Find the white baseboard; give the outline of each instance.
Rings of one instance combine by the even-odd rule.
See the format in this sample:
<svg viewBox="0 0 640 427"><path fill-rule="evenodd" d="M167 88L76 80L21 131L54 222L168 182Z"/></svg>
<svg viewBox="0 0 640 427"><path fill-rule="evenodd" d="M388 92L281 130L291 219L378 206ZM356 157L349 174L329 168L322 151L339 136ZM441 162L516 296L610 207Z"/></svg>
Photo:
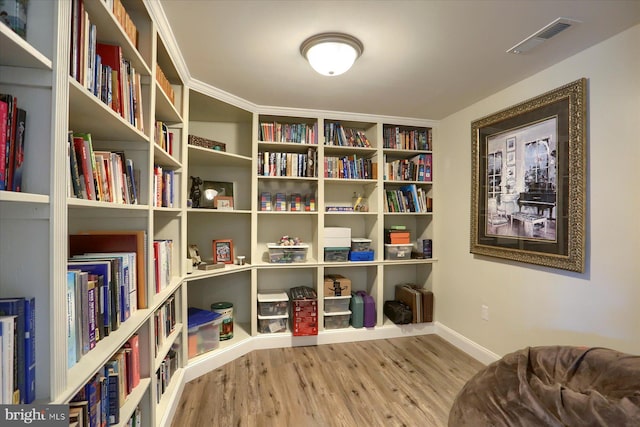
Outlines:
<svg viewBox="0 0 640 427"><path fill-rule="evenodd" d="M177 393L173 393L164 417L159 421L159 426L166 427L170 425L185 384L190 381L242 356L254 350L300 346L318 345L393 338L422 335L436 334L477 360L484 364L489 364L499 359L500 356L472 341L455 331L438 322L421 324L397 325L390 323L374 328L356 329L351 327L346 329L326 330L315 336L301 337L293 337L290 333L278 334L262 334L255 337L249 337L235 344L216 351L210 356L203 355L190 362L184 369L184 374L181 378Z"/></svg>
<svg viewBox="0 0 640 427"><path fill-rule="evenodd" d="M435 323L436 334L485 365L495 362L501 358L498 354L494 353L478 344L452 329L438 322Z"/></svg>

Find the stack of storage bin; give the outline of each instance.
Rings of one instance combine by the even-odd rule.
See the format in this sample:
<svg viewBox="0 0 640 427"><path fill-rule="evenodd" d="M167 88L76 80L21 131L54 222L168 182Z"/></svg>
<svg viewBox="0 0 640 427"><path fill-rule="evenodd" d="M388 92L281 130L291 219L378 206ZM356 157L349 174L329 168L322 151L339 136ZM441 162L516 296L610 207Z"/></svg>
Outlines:
<svg viewBox="0 0 640 427"><path fill-rule="evenodd" d="M341 296L326 296L324 299L324 325L325 329L331 329L344 328L348 327L351 314L349 309L351 298L351 294L345 294Z"/></svg>
<svg viewBox="0 0 640 427"><path fill-rule="evenodd" d="M370 249L371 244L373 240L366 238L351 238L351 249L349 253L349 261L374 261L374 251Z"/></svg>
<svg viewBox="0 0 640 427"><path fill-rule="evenodd" d="M324 260L327 262L344 262L348 261L348 256L351 244L351 229L346 227L324 227L324 240L323 244L324 250Z"/></svg>
<svg viewBox="0 0 640 427"><path fill-rule="evenodd" d="M291 318L292 330L293 336L301 336L318 335L317 295L314 289L306 286L298 286L290 289L291 311L292 313Z"/></svg>
<svg viewBox="0 0 640 427"><path fill-rule="evenodd" d="M287 293L283 291L273 291L266 293L258 293L258 331L261 333L270 333L285 332L287 327L289 307L289 299Z"/></svg>

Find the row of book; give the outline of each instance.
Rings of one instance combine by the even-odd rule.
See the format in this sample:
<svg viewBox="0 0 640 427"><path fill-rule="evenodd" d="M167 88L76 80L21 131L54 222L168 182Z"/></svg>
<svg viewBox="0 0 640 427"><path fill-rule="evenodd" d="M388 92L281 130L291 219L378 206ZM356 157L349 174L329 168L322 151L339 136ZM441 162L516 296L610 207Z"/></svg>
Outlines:
<svg viewBox="0 0 640 427"><path fill-rule="evenodd" d="M432 154L428 153L425 154L420 154L407 159L399 159L391 161L387 161L387 156L385 155L385 180L402 181L415 181L432 182Z"/></svg>
<svg viewBox="0 0 640 427"><path fill-rule="evenodd" d="M173 88L171 84L158 64L156 64L156 79L158 83L164 92L171 102L171 103L175 105L175 96Z"/></svg>
<svg viewBox="0 0 640 427"><path fill-rule="evenodd" d="M167 338L174 332L177 321L176 314L176 300L175 295L171 295L158 310L154 312L154 325L155 347L154 355L157 356L160 349L164 344Z"/></svg>
<svg viewBox="0 0 640 427"><path fill-rule="evenodd" d="M174 133L170 131L166 123L160 121L156 121L155 131L154 136L154 142L167 153L172 156L174 152L174 145L173 143Z"/></svg>
<svg viewBox="0 0 640 427"><path fill-rule="evenodd" d="M363 130L350 128L346 128L339 123L327 122L325 125L325 146L338 146L357 147L370 148L371 144Z"/></svg>
<svg viewBox="0 0 640 427"><path fill-rule="evenodd" d="M89 427L101 427L120 423L120 410L128 396L140 382L140 358L139 339L138 335L133 335L85 385L71 400L69 404L69 415L81 425Z"/></svg>
<svg viewBox="0 0 640 427"><path fill-rule="evenodd" d="M306 153L274 152L260 152L258 156L258 176L278 176L301 177L317 177L317 169L315 166L317 163L317 150L314 148L309 148Z"/></svg>
<svg viewBox="0 0 640 427"><path fill-rule="evenodd" d="M324 160L324 178L365 179L375 179L377 176L377 164L370 159L366 158L359 158L355 154L347 156L326 156Z"/></svg>
<svg viewBox="0 0 640 427"><path fill-rule="evenodd" d="M301 123L289 123L267 122L261 122L259 125L259 140L265 142L279 142L292 143L313 144L317 145L318 141L318 135L317 122L312 125Z"/></svg>
<svg viewBox="0 0 640 427"><path fill-rule="evenodd" d="M25 156L25 140L26 118L27 114L26 110L18 107L18 101L16 97L10 94L1 93L0 96L0 190L21 192L22 186L23 167Z"/></svg>
<svg viewBox="0 0 640 427"><path fill-rule="evenodd" d="M92 138L90 133L81 133L68 131L68 153L70 172L69 195L76 198L122 204L138 204L139 182L133 161L125 156L124 151L117 151L95 150L93 146Z"/></svg>
<svg viewBox="0 0 640 427"><path fill-rule="evenodd" d="M383 130L383 148L393 149L414 150L424 150L428 151L432 150L432 128L410 128L399 126L385 126Z"/></svg>
<svg viewBox="0 0 640 427"><path fill-rule="evenodd" d="M154 267L154 281L156 293L158 293L165 289L169 286L171 278L173 274L172 264L173 254L173 240L154 240L153 245Z"/></svg>
<svg viewBox="0 0 640 427"><path fill-rule="evenodd" d="M272 211L311 212L316 211L316 201L315 194L311 193L304 194L298 193L287 194L280 192L276 193L275 197L269 192L261 192L260 199L260 211Z"/></svg>
<svg viewBox="0 0 640 427"><path fill-rule="evenodd" d="M174 170L166 169L159 165L154 165L153 186L153 193L154 195L153 206L158 207L167 207L171 208L174 207L175 199L175 194L174 190L175 186L175 174Z"/></svg>
<svg viewBox="0 0 640 427"><path fill-rule="evenodd" d="M167 354L161 363L159 368L156 372L156 403L159 404L162 396L168 387L173 376L178 368L178 355L179 345L175 344Z"/></svg>
<svg viewBox="0 0 640 427"><path fill-rule="evenodd" d="M385 212L402 212L421 213L432 212L432 198L428 196L425 190L416 186L414 183L409 185L403 186L398 189L385 189Z"/></svg>
<svg viewBox="0 0 640 427"><path fill-rule="evenodd" d="M98 342L120 327L137 309L137 254L133 252L91 252L80 255L75 255L68 260L66 301L67 311L68 367L71 367L96 346Z"/></svg>
<svg viewBox="0 0 640 427"><path fill-rule="evenodd" d="M111 108L129 123L141 131L144 132L142 102L141 77L129 61L123 57L121 46L97 42L98 29L95 24L91 23L88 11L85 9L84 0L72 0L72 27L70 45L70 75L91 93Z"/></svg>
<svg viewBox="0 0 640 427"><path fill-rule="evenodd" d="M33 297L20 297L16 298L0 298L0 404L29 404L35 400L35 383L36 379L35 372L36 365L35 354L35 301Z"/></svg>

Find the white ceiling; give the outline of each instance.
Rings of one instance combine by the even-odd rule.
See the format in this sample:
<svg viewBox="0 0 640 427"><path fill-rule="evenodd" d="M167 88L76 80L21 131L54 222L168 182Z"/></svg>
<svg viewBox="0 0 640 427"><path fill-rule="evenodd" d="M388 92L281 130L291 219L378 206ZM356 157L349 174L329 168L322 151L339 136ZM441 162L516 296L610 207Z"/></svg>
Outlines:
<svg viewBox="0 0 640 427"><path fill-rule="evenodd" d="M192 79L198 80L258 105L338 111L439 120L467 106L616 34L640 22L640 0L436 0L356 1L160 0ZM341 76L327 77L315 73L299 53L299 46L308 36L329 31L345 32L359 38L364 45L364 52L351 70ZM558 17L570 18L581 22L526 54L516 55L504 52Z"/></svg>

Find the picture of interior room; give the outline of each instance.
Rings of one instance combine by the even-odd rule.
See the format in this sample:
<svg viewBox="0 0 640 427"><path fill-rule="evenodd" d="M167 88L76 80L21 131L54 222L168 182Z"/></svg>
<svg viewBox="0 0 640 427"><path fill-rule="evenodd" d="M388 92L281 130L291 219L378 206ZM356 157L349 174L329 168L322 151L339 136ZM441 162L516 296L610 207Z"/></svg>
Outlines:
<svg viewBox="0 0 640 427"><path fill-rule="evenodd" d="M46 413L48 419L29 422L32 427L335 426L640 426L640 225L638 117L640 113L640 0L1 0L0 11L0 426L16 424L16 417ZM529 109L532 102L561 89L567 97Z"/></svg>

